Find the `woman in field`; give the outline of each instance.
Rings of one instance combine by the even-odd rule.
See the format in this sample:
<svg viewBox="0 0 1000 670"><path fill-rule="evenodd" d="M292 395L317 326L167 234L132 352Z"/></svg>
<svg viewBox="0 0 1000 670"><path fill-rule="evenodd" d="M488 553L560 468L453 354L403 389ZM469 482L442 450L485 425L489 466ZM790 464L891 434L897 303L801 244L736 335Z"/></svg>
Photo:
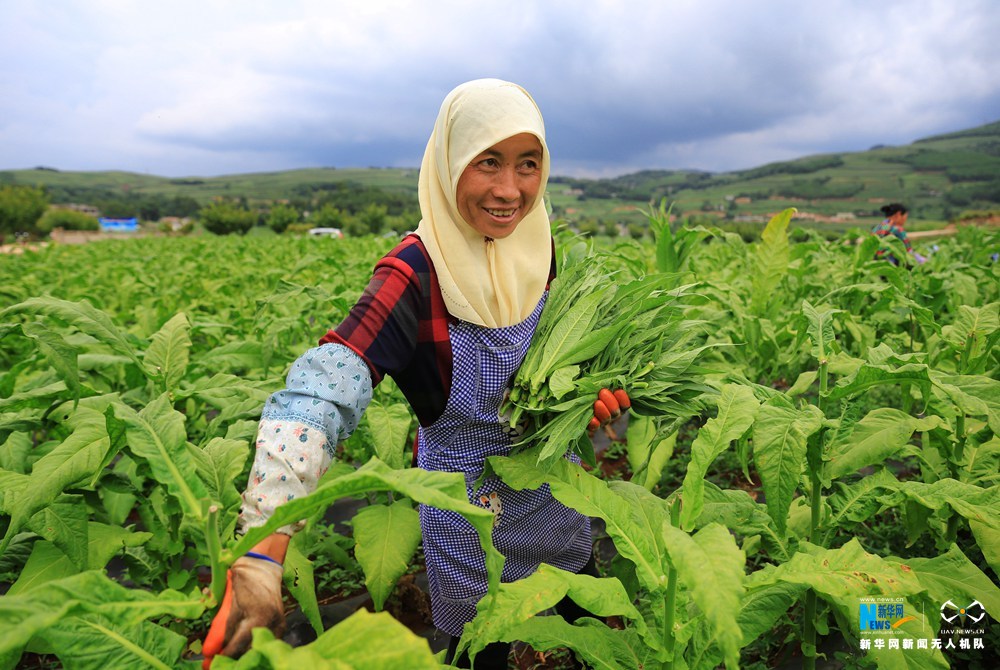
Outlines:
<svg viewBox="0 0 1000 670"><path fill-rule="evenodd" d="M419 420L416 461L419 468L464 473L470 501L497 513L492 540L506 558L502 579L509 582L530 575L542 561L573 572L594 571L589 519L555 501L546 487L535 491L514 491L492 477L479 489L474 485L488 456L508 454L515 429L498 411L504 393L523 360L544 305L554 266L552 239L543 200L550 164L541 114L529 94L514 83L488 79L469 82L454 89L444 100L425 152L419 176L419 196L422 218L417 230L377 263L370 283L345 320L291 366L286 388L270 397L262 413L253 464L240 518L242 532L265 523L278 504L310 493L332 460L335 446L355 430L376 385L386 374L393 377ZM434 624L452 637L449 657L487 587L484 557L473 527L457 514L421 505L420 516ZM249 647L251 628L265 625L280 634L284 626L281 599L282 564L289 539L298 528L293 525L278 530L233 564L226 595L231 594L229 612L224 605L212 625L204 655L238 656ZM507 668L508 643L495 643L476 657L476 668ZM568 618L585 614L577 607Z"/></svg>
<svg viewBox="0 0 1000 670"><path fill-rule="evenodd" d="M903 242L907 252L913 254L917 262L922 264L927 259L913 251L911 242L905 230L905 226L908 216L908 210L903 204L893 203L880 208L885 218L872 228L872 233L881 238L891 235L897 238ZM883 248L876 251L876 258L885 258L896 266L900 262Z"/></svg>

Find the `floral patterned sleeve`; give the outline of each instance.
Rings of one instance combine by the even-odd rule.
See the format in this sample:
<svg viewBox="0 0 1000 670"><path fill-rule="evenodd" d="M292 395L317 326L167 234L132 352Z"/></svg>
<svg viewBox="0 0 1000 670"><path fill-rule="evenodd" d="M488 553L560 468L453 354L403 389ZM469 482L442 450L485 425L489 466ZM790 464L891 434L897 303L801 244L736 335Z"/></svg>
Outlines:
<svg viewBox="0 0 1000 670"><path fill-rule="evenodd" d="M285 389L270 396L263 410L258 430L255 459L243 500L239 522L239 533L264 524L279 504L313 492L319 479L329 466L337 443L344 440L354 431L371 399L372 383L368 366L355 352L342 344L324 344L308 351L294 362L287 376ZM303 526L301 522L280 527L277 531L291 536Z"/></svg>

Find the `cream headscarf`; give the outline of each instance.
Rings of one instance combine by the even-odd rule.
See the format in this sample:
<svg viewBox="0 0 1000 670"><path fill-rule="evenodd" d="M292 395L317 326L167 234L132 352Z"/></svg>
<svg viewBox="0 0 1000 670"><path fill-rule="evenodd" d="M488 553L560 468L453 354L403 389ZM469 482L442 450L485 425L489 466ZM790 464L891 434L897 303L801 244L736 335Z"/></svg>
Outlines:
<svg viewBox="0 0 1000 670"><path fill-rule="evenodd" d="M458 86L444 100L422 161L418 184L422 220L416 229L432 260L449 314L459 319L490 328L509 326L525 320L535 308L543 293L549 274L551 259L551 235L543 198L550 166L541 113L528 93L515 84L495 79L479 79ZM542 146L542 173L539 191L531 209L507 238L492 240L475 231L459 214L456 197L459 178L472 159L488 148L514 135L527 132L536 135Z"/></svg>

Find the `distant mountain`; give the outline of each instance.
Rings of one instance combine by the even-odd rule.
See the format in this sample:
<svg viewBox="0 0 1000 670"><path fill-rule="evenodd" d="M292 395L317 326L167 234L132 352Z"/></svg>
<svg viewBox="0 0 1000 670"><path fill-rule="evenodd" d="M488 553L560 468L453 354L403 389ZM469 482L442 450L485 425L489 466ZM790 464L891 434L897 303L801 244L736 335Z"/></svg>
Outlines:
<svg viewBox="0 0 1000 670"><path fill-rule="evenodd" d="M1000 121L967 130L926 138L904 146L878 146L866 151L816 155L721 174L695 171L646 171L603 180L555 179L581 197L646 203L666 197L680 210L738 212L761 215L788 205L827 215L850 212L866 213L889 201L904 202L922 218L948 219L967 209L995 209L1000 207Z"/></svg>
<svg viewBox="0 0 1000 670"><path fill-rule="evenodd" d="M865 151L814 155L737 171L716 173L688 170L648 170L606 179L580 179L553 175L549 191L555 214L570 219L617 220L624 223L642 221L641 210L665 198L672 203L674 213L753 221L790 205L821 218L839 215L874 216L879 206L890 201L905 203L917 219L948 220L967 210L1000 208L1000 121L967 130L925 138L903 146L877 146ZM202 205L217 197L245 198L249 201L298 200L306 202L332 190L353 189L372 195L381 191L400 201L400 208L415 205L416 169L348 169L320 168L202 178L175 179L124 172L67 172L42 167L31 170L0 171L0 184L45 185L54 202L132 202L189 199Z"/></svg>

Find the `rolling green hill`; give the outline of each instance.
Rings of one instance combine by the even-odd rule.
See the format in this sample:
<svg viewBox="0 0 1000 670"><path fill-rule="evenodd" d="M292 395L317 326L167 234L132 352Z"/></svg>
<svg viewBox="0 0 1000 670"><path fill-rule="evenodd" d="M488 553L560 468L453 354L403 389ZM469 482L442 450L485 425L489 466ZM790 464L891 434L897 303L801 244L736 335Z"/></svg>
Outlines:
<svg viewBox="0 0 1000 670"><path fill-rule="evenodd" d="M665 197L674 202L674 211L752 220L789 206L825 219L847 213L862 218L874 217L879 205L892 201L907 203L913 214L911 220L950 220L965 210L996 209L1000 204L1000 121L973 129L924 139L901 147L879 146L866 151L808 156L792 161L773 163L747 170L715 174L691 171L647 171L599 181L555 179L553 202L582 212L599 211L607 214L628 203L639 204ZM604 206L582 203L580 199L608 201ZM562 184L562 199L557 195Z"/></svg>
<svg viewBox="0 0 1000 670"><path fill-rule="evenodd" d="M911 207L911 222L933 224L955 218L963 211L1000 208L1000 120L980 127L923 139L905 146L878 146L866 151L816 155L739 171L712 173L686 170L668 171L649 170L607 179L593 180L553 176L549 191L555 215L574 221L593 220L642 223L642 211L662 197L673 203L673 213L702 219L752 223L788 206L799 208L801 220L830 225L865 225L885 202L900 201ZM306 202L320 193L339 188L381 189L416 205L417 169L353 169L319 168L213 177L175 179L125 172L65 172L48 168L0 172L0 184L45 186L54 202L94 203L121 200L188 198L202 205L217 197L245 198L249 203L288 200Z"/></svg>

